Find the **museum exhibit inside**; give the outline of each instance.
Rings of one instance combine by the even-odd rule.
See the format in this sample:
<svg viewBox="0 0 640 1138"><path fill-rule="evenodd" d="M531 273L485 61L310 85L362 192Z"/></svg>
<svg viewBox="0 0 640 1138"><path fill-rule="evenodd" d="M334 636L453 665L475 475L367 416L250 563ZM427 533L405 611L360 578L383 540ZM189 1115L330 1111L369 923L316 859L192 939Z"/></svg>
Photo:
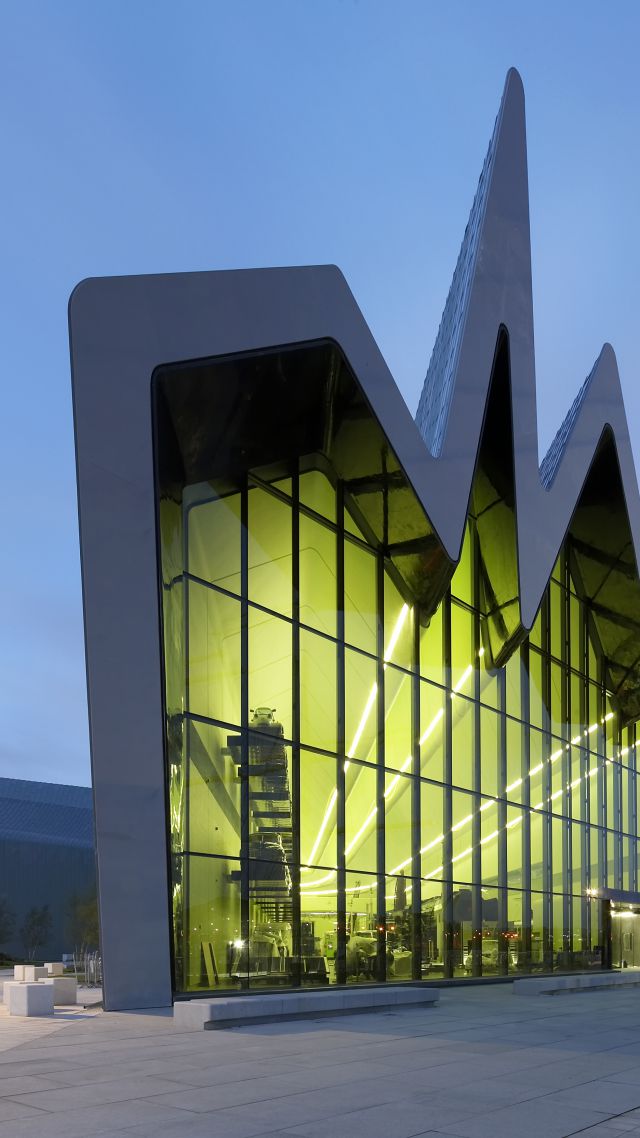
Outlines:
<svg viewBox="0 0 640 1138"><path fill-rule="evenodd" d="M524 99L520 77L511 71L505 90L414 422L339 271L332 266L95 279L78 285L69 305L105 1003L108 1008L164 1006L179 996L331 985L493 977L640 964L636 732L640 708L640 593L635 552L640 536L640 502L615 358L606 345L540 466L538 456Z"/></svg>

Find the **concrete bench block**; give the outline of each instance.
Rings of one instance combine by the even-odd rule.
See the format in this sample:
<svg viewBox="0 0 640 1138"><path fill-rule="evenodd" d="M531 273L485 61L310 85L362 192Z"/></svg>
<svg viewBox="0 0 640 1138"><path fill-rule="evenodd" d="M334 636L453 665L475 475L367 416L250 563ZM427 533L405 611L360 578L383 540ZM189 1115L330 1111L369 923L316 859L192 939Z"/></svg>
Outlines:
<svg viewBox="0 0 640 1138"><path fill-rule="evenodd" d="M25 965L14 965L14 981L21 982L25 980L24 972L25 970Z"/></svg>
<svg viewBox="0 0 640 1138"><path fill-rule="evenodd" d="M350 994L347 990L324 990L320 992L314 991L300 993L299 1014L311 1014L340 1010L353 1005L348 1003Z"/></svg>
<svg viewBox="0 0 640 1138"><path fill-rule="evenodd" d="M50 976L38 981L41 985L50 988L53 994L53 1000L54 1006L67 1005L75 1005L77 1002L77 982L75 977L67 976Z"/></svg>
<svg viewBox="0 0 640 1138"><path fill-rule="evenodd" d="M188 1031L203 1030L205 1023L209 1022L210 1016L209 1005L202 1001L181 1001L174 1004L173 1015L173 1025L177 1030Z"/></svg>
<svg viewBox="0 0 640 1138"><path fill-rule="evenodd" d="M4 984L3 998L10 1016L34 1017L39 1016L50 1016L54 1014L53 990L39 982L9 982Z"/></svg>
<svg viewBox="0 0 640 1138"><path fill-rule="evenodd" d="M42 978L44 978L48 976L47 968L43 966L27 965L23 965L24 970L23 979L26 982L34 982Z"/></svg>
<svg viewBox="0 0 640 1138"><path fill-rule="evenodd" d="M279 995L265 994L234 997L205 998L179 1002L174 1005L173 1018L175 1029L184 1031L201 1030L207 1026L239 1024L262 1020L271 1020L336 1013L336 1014L372 1010L385 1007L429 1007L439 1002L440 993L439 989L414 987L398 988L391 985L387 987L337 988L317 990L300 990Z"/></svg>
<svg viewBox="0 0 640 1138"><path fill-rule="evenodd" d="M540 978L522 979L513 982L513 994L524 996L551 995L555 993L604 989L615 987L634 986L640 985L640 973L633 972L627 973L599 973Z"/></svg>
<svg viewBox="0 0 640 1138"><path fill-rule="evenodd" d="M47 970L47 974L50 976L59 977L63 977L65 973L64 970L64 964L61 962L49 962L44 964L44 966Z"/></svg>

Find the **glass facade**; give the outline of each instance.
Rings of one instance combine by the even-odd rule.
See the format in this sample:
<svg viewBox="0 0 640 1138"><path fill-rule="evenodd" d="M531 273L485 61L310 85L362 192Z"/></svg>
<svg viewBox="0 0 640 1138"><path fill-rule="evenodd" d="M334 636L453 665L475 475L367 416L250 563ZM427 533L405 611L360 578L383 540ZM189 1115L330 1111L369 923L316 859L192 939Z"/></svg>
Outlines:
<svg viewBox="0 0 640 1138"><path fill-rule="evenodd" d="M501 975L590 967L600 962L604 934L598 890L638 890L635 727L622 729L607 689L605 664L589 610L574 588L570 538L561 553L531 634L501 668L492 667L478 522L470 513L460 562L437 605L428 605L406 543L379 540L372 517L379 511L383 531L386 490L364 510L365 486L326 457L331 448L295 454L290 445L261 466L236 455L210 461L211 478L174 438L187 431L170 397L171 370L156 382L159 524L167 734L167 791L176 992ZM384 457L384 480L410 513L390 449ZM425 535L420 536L422 574L437 578ZM164 459L173 446L182 464Z"/></svg>

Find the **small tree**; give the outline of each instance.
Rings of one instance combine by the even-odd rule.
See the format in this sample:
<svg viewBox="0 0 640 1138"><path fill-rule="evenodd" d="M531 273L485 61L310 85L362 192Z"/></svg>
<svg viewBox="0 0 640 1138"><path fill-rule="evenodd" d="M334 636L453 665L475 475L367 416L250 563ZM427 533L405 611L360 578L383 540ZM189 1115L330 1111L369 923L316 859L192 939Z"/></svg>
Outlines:
<svg viewBox="0 0 640 1138"><path fill-rule="evenodd" d="M14 933L16 920L15 913L9 905L7 899L3 897L0 900L0 945L6 944L12 937Z"/></svg>
<svg viewBox="0 0 640 1138"><path fill-rule="evenodd" d="M75 895L70 900L68 909L67 932L75 948L80 954L86 950L97 948L99 943L99 928L97 898L95 892L84 896Z"/></svg>
<svg viewBox="0 0 640 1138"><path fill-rule="evenodd" d="M45 944L51 933L52 925L52 917L48 904L40 907L33 907L26 913L20 934L28 960L34 960L37 949Z"/></svg>

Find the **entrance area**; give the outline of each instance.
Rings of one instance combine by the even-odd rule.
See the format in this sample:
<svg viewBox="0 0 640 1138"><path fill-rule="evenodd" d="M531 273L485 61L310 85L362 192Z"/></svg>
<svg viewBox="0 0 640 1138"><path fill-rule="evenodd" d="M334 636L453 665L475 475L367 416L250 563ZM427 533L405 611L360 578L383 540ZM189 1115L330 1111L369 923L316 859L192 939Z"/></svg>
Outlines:
<svg viewBox="0 0 640 1138"><path fill-rule="evenodd" d="M614 968L621 969L640 969L640 904L621 904L610 901L611 931L611 963Z"/></svg>

